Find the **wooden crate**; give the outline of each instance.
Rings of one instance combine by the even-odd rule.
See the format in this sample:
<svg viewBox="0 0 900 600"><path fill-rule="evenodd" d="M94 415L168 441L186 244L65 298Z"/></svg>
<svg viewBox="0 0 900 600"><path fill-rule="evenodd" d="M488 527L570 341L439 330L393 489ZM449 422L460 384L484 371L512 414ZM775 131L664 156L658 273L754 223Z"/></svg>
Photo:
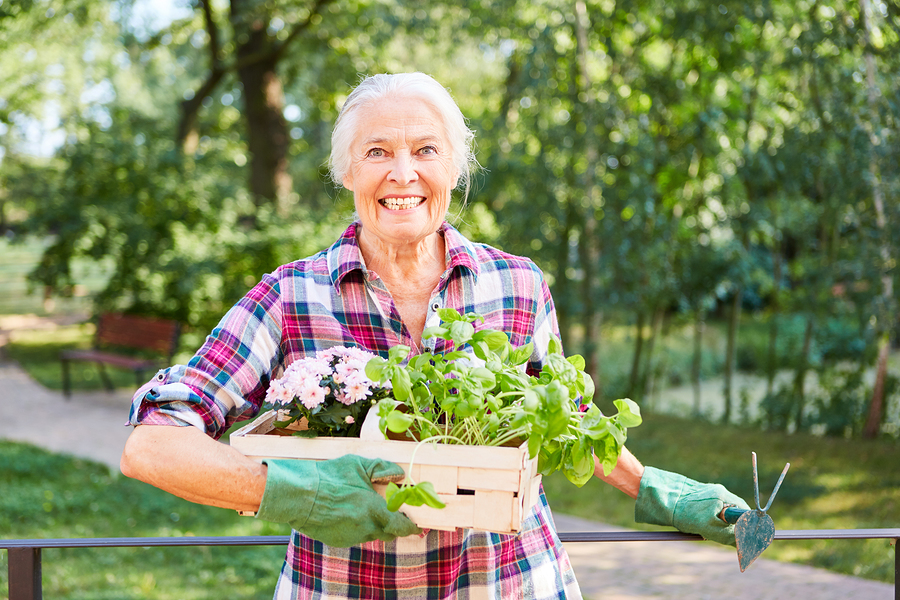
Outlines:
<svg viewBox="0 0 900 600"><path fill-rule="evenodd" d="M446 508L403 506L400 510L422 529L452 530L458 528L472 528L498 533L516 533L521 530L522 521L538 500L541 477L537 470L537 459L529 459L526 444L516 447L493 447L452 445L385 440L376 427L377 438L373 439L371 426L365 427L361 438L305 438L281 435L273 428L276 414L270 411L258 417L255 421L231 434L230 445L254 460L292 458L322 460L337 458L346 454L354 454L369 458L381 458L398 464L408 473L411 458L415 449L412 477L415 482L430 481ZM384 496L387 485L375 484L375 489Z"/></svg>

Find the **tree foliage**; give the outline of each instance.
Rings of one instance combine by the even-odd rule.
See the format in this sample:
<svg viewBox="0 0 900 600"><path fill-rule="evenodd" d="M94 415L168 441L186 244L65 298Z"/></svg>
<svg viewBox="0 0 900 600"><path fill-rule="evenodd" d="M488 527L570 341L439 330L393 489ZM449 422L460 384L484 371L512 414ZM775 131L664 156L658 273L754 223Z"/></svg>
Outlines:
<svg viewBox="0 0 900 600"><path fill-rule="evenodd" d="M900 7L894 0L857 3L842 0L789 2L578 0L442 0L425 5L397 0L289 0L193 1L182 17L153 32L127 20L129 3L112 5L91 0L0 3L0 135L3 139L0 201L7 226L51 236L52 242L33 279L61 293L73 284L68 266L76 255L107 261L113 277L97 301L207 324L266 270L323 247L351 217L349 197L328 184L323 169L337 108L363 73L422 70L448 85L477 132L481 177L458 223L475 237L537 260L551 282L566 347L586 355L588 372L602 376L603 395L639 394L652 384L654 342L663 322L690 325L699 333L710 314L724 315L736 337L743 309L763 312L770 323L769 353L759 368L795 367L788 427L805 427L807 373L844 358L871 365L878 343L896 332L897 229L900 219L900 143L896 134L900 109ZM603 319L632 325L635 347L630 374L609 374L595 359ZM807 340L790 356L778 355L779 337L796 317L803 320ZM835 345L830 321L853 323L854 341ZM37 152L29 131L42 122L46 131L53 152ZM702 373L699 352L692 374L696 385ZM734 366L736 351L732 343L724 360Z"/></svg>

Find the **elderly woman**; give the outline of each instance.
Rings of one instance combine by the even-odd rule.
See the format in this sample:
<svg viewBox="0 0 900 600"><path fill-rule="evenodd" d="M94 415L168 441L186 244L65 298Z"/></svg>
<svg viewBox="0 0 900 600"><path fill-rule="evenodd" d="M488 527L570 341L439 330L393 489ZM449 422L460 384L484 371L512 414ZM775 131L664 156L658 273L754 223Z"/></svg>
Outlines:
<svg viewBox="0 0 900 600"><path fill-rule="evenodd" d="M444 340L421 339L425 327L439 324L437 309L447 307L486 316L483 326L503 330L514 345L536 342L527 370L535 374L542 366L550 334L558 330L552 299L539 269L530 261L466 239L445 220L454 187L467 187L473 163L471 130L449 93L430 77L417 73L370 76L347 98L333 131L331 161L333 179L353 192L358 218L328 250L284 266L267 276L227 313L189 363L164 370L136 393L130 419L134 428L122 457L122 472L192 501L257 513L259 518L290 524L294 528L275 598L386 598L403 597L576 598L581 596L567 554L560 543L543 492L518 535L498 535L475 530L421 531L402 514L389 512L370 480L403 472L392 463L349 456L331 461L270 460L260 465L215 440L234 422L257 414L271 379L286 365L316 351L339 345L360 347L383 356L397 343L411 346L412 354L443 351ZM747 505L720 486L701 484L674 474L642 466L626 449L608 478L598 466L595 474L637 500L637 520L674 526L726 543L733 543L733 529L716 517L725 505Z"/></svg>

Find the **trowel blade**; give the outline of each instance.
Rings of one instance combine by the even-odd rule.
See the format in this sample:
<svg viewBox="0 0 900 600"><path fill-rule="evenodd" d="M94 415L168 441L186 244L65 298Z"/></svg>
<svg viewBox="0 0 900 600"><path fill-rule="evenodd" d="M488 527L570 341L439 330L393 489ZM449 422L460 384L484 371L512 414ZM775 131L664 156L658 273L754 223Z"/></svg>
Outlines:
<svg viewBox="0 0 900 600"><path fill-rule="evenodd" d="M745 571L756 558L770 545L774 538L775 529L773 519L761 510L750 510L743 514L737 521L734 528L738 558L741 572Z"/></svg>

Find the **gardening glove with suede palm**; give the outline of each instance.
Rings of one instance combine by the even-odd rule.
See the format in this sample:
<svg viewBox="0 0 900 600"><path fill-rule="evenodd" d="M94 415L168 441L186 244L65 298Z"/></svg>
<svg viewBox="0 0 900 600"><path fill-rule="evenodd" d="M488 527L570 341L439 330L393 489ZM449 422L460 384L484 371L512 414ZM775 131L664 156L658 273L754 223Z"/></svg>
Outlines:
<svg viewBox="0 0 900 600"><path fill-rule="evenodd" d="M704 538L726 545L735 546L734 525L726 523L717 517L725 507L732 506L749 510L749 506L739 497L733 494L720 484L704 484L678 474L645 466L635 507L635 521L639 523L672 526L683 532L698 534Z"/></svg>
<svg viewBox="0 0 900 600"><path fill-rule="evenodd" d="M268 471L265 490L256 518L289 524L296 530L314 539L335 547L348 547L375 540L389 541L395 538L420 533L420 529L402 513L388 511L384 498L374 491L371 482L378 479L390 480L403 478L403 469L396 464L380 459L369 459L354 455L346 455L340 458L324 461L290 460L266 460Z"/></svg>

